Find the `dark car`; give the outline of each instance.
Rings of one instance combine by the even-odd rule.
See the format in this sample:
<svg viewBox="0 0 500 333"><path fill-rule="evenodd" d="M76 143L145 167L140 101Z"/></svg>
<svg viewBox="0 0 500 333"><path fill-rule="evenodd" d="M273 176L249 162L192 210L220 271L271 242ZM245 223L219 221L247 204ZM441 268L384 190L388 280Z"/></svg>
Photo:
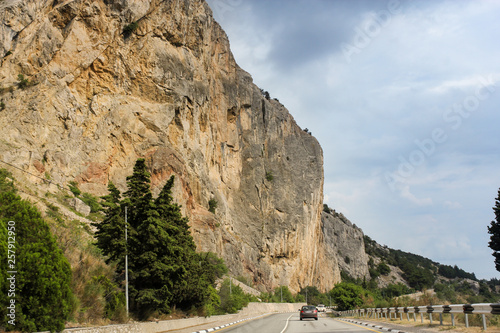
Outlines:
<svg viewBox="0 0 500 333"><path fill-rule="evenodd" d="M300 320L303 320L303 318L313 318L316 320L318 320L318 311L316 307L312 305L305 305L307 306L302 306L302 308L300 310Z"/></svg>

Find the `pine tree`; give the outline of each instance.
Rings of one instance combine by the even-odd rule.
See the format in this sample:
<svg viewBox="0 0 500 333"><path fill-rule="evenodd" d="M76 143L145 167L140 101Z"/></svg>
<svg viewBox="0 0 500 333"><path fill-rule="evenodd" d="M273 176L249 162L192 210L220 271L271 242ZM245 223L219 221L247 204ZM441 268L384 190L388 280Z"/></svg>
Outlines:
<svg viewBox="0 0 500 333"><path fill-rule="evenodd" d="M493 250L492 256L493 255L495 259L494 261L496 270L500 272L500 188L498 191L498 195L496 199L495 205L493 209L495 216L495 220L491 222L491 224L488 228L488 232L491 236L490 237L489 247Z"/></svg>

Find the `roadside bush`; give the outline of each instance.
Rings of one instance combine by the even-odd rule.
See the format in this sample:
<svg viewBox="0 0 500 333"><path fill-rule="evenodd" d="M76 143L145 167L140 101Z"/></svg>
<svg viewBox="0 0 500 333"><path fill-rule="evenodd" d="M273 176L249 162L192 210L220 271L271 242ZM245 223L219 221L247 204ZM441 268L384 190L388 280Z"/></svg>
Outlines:
<svg viewBox="0 0 500 333"><path fill-rule="evenodd" d="M1 312L0 325L8 330L25 331L59 331L64 329L65 322L71 315L75 306L76 300L71 289L71 268L68 262L51 233L47 224L42 218L40 212L30 203L22 199L12 191L0 191L0 251L0 266ZM7 283L8 271L16 271L14 297L7 298L9 287ZM15 326L8 323L7 310L8 302L15 300L16 307L15 320ZM0 172L0 189L9 188L8 172ZM7 261L8 248L13 251L15 258L15 264Z"/></svg>
<svg viewBox="0 0 500 333"><path fill-rule="evenodd" d="M230 283L230 279L226 278L223 282L220 289L219 293L220 301L219 314L228 313L235 313L240 310L244 307L248 305L249 302L254 301L258 301L258 299L254 296L244 293L241 287Z"/></svg>

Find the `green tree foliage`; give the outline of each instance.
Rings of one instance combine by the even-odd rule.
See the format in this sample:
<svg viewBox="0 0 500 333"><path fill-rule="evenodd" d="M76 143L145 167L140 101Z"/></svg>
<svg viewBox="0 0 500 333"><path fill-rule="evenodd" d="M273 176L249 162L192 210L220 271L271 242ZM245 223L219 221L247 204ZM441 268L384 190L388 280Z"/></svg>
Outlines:
<svg viewBox="0 0 500 333"><path fill-rule="evenodd" d="M363 295L366 295L366 291L362 287L352 283L347 283L343 282L336 285L328 294L332 297L332 301L338 306L338 310L341 311L359 308L364 304Z"/></svg>
<svg viewBox="0 0 500 333"><path fill-rule="evenodd" d="M390 267L385 263L384 262L380 262L377 267L377 270L380 275L382 275L387 276L391 271Z"/></svg>
<svg viewBox="0 0 500 333"><path fill-rule="evenodd" d="M97 224L97 244L108 257L108 262L117 262L117 277L122 278L124 254L129 253L129 291L132 309L142 320L154 313L168 313L173 306L188 310L192 307L204 308L210 313L219 304L214 297L213 287L215 280L228 271L222 260L210 253L196 253L196 247L189 230L188 219L182 216L180 206L173 201L172 192L175 178L172 176L167 182L157 198L153 199L150 187L150 177L144 159L138 159L134 167L132 176L127 177L127 191L123 193L124 199L120 200L120 192L111 184L108 188L110 192L104 199L103 203L105 218L101 224ZM122 213L127 206L128 244L124 243L125 224Z"/></svg>
<svg viewBox="0 0 500 333"><path fill-rule="evenodd" d="M125 305L126 301L124 292L119 289L116 284L104 275L94 276L93 281L101 286L106 302L104 310L105 317L112 320L122 320L126 318L126 314Z"/></svg>
<svg viewBox="0 0 500 333"><path fill-rule="evenodd" d="M303 299L307 302L307 304L315 305L320 304L326 304L327 299L326 295L321 293L315 286L308 286L306 287L301 289L298 295L301 295Z"/></svg>
<svg viewBox="0 0 500 333"><path fill-rule="evenodd" d="M488 232L491 236L490 235L490 240L488 244L493 251L492 255L495 259L494 261L496 270L500 272L500 190L499 188L497 197L493 209L495 216L495 220L493 220L488 228Z"/></svg>
<svg viewBox="0 0 500 333"><path fill-rule="evenodd" d="M102 250L103 254L107 256L106 263L116 262L120 271L124 269L123 257L126 252L125 243L125 225L124 216L120 202L121 196L120 192L112 182L109 182L108 187L109 193L101 198L104 200L101 203L105 216L102 222L98 223L93 223L97 230L95 234L97 241L96 245Z"/></svg>
<svg viewBox="0 0 500 333"><path fill-rule="evenodd" d="M87 205L91 208L91 213L95 213L100 211L103 209L102 208L98 201L98 198L89 193L85 193L85 192L81 195L80 199Z"/></svg>
<svg viewBox="0 0 500 333"><path fill-rule="evenodd" d="M409 294L413 292L413 290L409 288L405 285L401 283L396 283L398 284L391 284L389 285L381 291L385 298L390 298L397 297L402 295Z"/></svg>
<svg viewBox="0 0 500 333"><path fill-rule="evenodd" d="M13 178L10 172L9 172L5 169L0 169L0 193L7 192L16 193L17 191L15 187Z"/></svg>
<svg viewBox="0 0 500 333"><path fill-rule="evenodd" d="M461 269L456 266L443 265L439 265L438 271L439 275L441 275L445 277L450 279L459 278L464 278L468 279L477 280L475 274L473 273L468 273Z"/></svg>
<svg viewBox="0 0 500 333"><path fill-rule="evenodd" d="M219 313L235 313L244 307L248 305L249 302L258 300L255 297L244 293L241 287L238 286L231 283L230 279L225 279L222 284L219 293L221 304L219 309Z"/></svg>
<svg viewBox="0 0 500 333"><path fill-rule="evenodd" d="M10 330L35 331L58 331L64 329L64 324L73 311L75 299L70 287L71 281L71 267L51 234L48 226L37 209L30 203L20 198L12 189L12 176L3 169L0 173L0 264L1 314L0 325ZM7 302L11 299L16 299L15 327L7 323L10 318L6 316ZM15 275L15 298L6 298L7 292L11 287L7 283L6 277L13 276L6 271L18 271ZM15 252L15 269L8 267L7 254L8 242L14 240L15 236L15 242L11 242L15 247L10 246Z"/></svg>
<svg viewBox="0 0 500 333"><path fill-rule="evenodd" d="M281 287L276 287L274 290L274 298L276 302L293 303L295 302L295 299L292 294L288 287L289 286L279 286Z"/></svg>

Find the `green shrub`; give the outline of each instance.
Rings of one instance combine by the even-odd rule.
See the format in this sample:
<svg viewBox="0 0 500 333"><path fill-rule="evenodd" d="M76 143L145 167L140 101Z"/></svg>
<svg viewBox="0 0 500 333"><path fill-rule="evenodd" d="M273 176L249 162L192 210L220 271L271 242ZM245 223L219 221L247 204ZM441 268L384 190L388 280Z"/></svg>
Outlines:
<svg viewBox="0 0 500 333"><path fill-rule="evenodd" d="M123 30L123 34L127 39L138 27L138 22L136 21L125 26Z"/></svg>
<svg viewBox="0 0 500 333"><path fill-rule="evenodd" d="M98 201L98 198L89 193L84 192L81 196L80 199L91 208L91 213L95 213L101 211L102 208Z"/></svg>
<svg viewBox="0 0 500 333"><path fill-rule="evenodd" d="M112 320L121 321L125 321L126 317L126 301L124 292L119 289L117 284L113 282L107 277L104 274L99 276L94 276L93 281L98 284L103 288L103 292L106 303L105 302L104 313L107 318Z"/></svg>
<svg viewBox="0 0 500 333"><path fill-rule="evenodd" d="M81 193L80 189L78 187L78 183L75 181L70 181L68 186L70 190L74 195L76 197L78 197Z"/></svg>
<svg viewBox="0 0 500 333"><path fill-rule="evenodd" d="M24 75L20 74L18 76L18 86L20 89L24 89L30 85L30 81L28 79L24 78Z"/></svg>
<svg viewBox="0 0 500 333"><path fill-rule="evenodd" d="M380 262L377 267L377 271L382 275L386 276L390 274L391 270L389 266L385 263L384 262Z"/></svg>
<svg viewBox="0 0 500 333"><path fill-rule="evenodd" d="M329 293L332 299L338 307L338 310L341 311L359 308L363 305L363 297L367 292L360 286L350 283L343 282L336 285Z"/></svg>
<svg viewBox="0 0 500 333"><path fill-rule="evenodd" d="M269 181L273 181L274 177L273 178L273 174L270 170L269 172L266 172L266 180Z"/></svg>
<svg viewBox="0 0 500 333"><path fill-rule="evenodd" d="M219 313L236 313L244 307L248 305L249 302L257 300L255 296L250 295L243 292L242 288L238 286L233 284L230 280L226 278L223 282L220 289L219 294L221 304L219 309Z"/></svg>
<svg viewBox="0 0 500 333"><path fill-rule="evenodd" d="M214 198L213 198L209 200L209 210L210 212L215 214L216 209L218 204L218 201Z"/></svg>

